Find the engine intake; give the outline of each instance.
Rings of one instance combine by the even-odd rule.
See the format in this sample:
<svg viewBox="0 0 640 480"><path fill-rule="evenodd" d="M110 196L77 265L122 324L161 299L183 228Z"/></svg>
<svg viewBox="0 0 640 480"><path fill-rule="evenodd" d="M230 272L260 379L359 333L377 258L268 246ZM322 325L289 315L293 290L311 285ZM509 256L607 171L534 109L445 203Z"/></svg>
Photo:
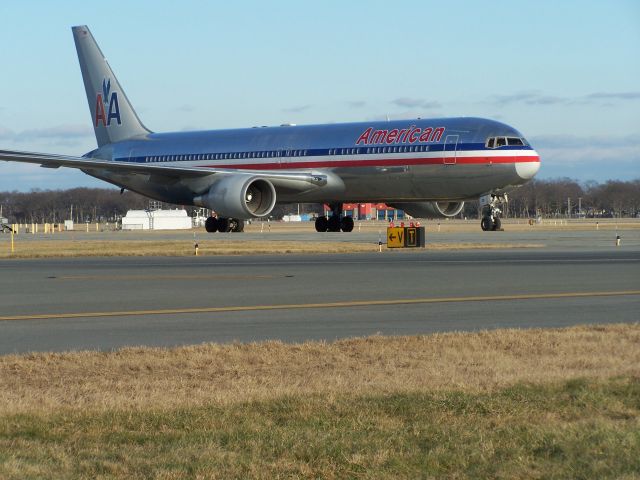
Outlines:
<svg viewBox="0 0 640 480"><path fill-rule="evenodd" d="M404 210L408 214L414 217L421 218L440 218L453 217L459 214L462 210L464 206L464 202L442 201L434 201L432 202L404 203L395 203L392 207Z"/></svg>
<svg viewBox="0 0 640 480"><path fill-rule="evenodd" d="M228 175L221 178L211 186L207 194L194 198L194 204L214 210L218 216L223 217L242 219L261 217L268 215L274 208L276 201L276 192L272 182L259 177L251 177L244 175Z"/></svg>

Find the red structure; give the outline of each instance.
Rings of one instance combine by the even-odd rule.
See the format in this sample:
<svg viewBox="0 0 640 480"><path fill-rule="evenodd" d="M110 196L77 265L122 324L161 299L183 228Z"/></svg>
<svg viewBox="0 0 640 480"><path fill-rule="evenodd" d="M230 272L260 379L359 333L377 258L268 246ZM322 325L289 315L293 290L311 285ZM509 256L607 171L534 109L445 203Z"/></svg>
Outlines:
<svg viewBox="0 0 640 480"><path fill-rule="evenodd" d="M356 220L393 220L401 218L404 218L404 212L390 207L383 203L345 203L343 206L343 211L345 216L350 216ZM324 210L326 215L329 215L331 210L328 205L324 205Z"/></svg>

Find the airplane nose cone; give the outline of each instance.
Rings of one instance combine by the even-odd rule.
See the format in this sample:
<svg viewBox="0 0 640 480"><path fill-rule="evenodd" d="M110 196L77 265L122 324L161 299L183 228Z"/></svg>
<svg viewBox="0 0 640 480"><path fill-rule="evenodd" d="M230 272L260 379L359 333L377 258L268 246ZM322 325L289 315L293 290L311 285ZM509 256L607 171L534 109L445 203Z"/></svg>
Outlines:
<svg viewBox="0 0 640 480"><path fill-rule="evenodd" d="M534 157L527 158L528 161L524 162L517 162L515 166L517 175L523 179L528 180L534 177L539 170L540 164L539 156L537 155Z"/></svg>

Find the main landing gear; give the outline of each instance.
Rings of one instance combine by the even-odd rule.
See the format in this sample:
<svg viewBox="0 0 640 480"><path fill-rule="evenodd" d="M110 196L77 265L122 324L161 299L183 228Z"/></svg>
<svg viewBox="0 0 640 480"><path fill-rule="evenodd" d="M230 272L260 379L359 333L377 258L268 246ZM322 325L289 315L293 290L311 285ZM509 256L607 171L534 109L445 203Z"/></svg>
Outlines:
<svg viewBox="0 0 640 480"><path fill-rule="evenodd" d="M315 228L317 232L351 232L354 227L354 222L352 217L346 216L342 216L342 204L334 204L330 206L332 210L332 215L328 218L323 215L315 219Z"/></svg>
<svg viewBox="0 0 640 480"><path fill-rule="evenodd" d="M205 222L205 227L206 231L210 233L217 232L243 232L245 224L244 220L240 219L230 218L209 217Z"/></svg>
<svg viewBox="0 0 640 480"><path fill-rule="evenodd" d="M498 205L508 201L506 194L502 195L497 195L491 194L480 197L480 205L482 214L481 227L483 231L496 231L501 229L501 225L500 214L502 213Z"/></svg>

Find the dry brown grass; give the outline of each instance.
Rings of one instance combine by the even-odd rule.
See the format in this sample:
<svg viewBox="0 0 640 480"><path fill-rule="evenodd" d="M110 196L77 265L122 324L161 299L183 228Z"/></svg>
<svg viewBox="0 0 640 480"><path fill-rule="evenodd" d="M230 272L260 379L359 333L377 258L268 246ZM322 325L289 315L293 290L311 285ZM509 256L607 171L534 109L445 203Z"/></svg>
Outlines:
<svg viewBox="0 0 640 480"><path fill-rule="evenodd" d="M579 377L602 379L618 376L640 377L640 324L599 326L582 326L565 329L501 330L472 333L448 333L425 336L391 337L376 336L367 338L342 340L333 343L313 342L286 344L279 342L222 345L208 344L171 349L149 348L128 348L108 353L90 352L47 354L11 355L0 357L0 415L27 412L50 412L64 410L103 411L113 409L185 408L205 405L270 400L289 395L321 395L325 396L387 394L457 390L471 393L488 392L520 382L551 383Z"/></svg>
<svg viewBox="0 0 640 480"><path fill-rule="evenodd" d="M169 240L165 241L151 240L126 240L120 239L111 241L95 240L35 240L17 243L13 254L7 249L0 250L0 258L29 258L99 256L194 256L194 243L186 237L184 241ZM353 253L378 251L378 243L332 242L319 242L247 240L243 238L236 240L206 240L198 241L200 256L223 255L272 254L295 253L301 254L320 253ZM538 244L462 243L438 243L428 244L428 249L438 250L449 249L487 249L510 248L536 248L544 245ZM386 251L385 245L382 251Z"/></svg>

